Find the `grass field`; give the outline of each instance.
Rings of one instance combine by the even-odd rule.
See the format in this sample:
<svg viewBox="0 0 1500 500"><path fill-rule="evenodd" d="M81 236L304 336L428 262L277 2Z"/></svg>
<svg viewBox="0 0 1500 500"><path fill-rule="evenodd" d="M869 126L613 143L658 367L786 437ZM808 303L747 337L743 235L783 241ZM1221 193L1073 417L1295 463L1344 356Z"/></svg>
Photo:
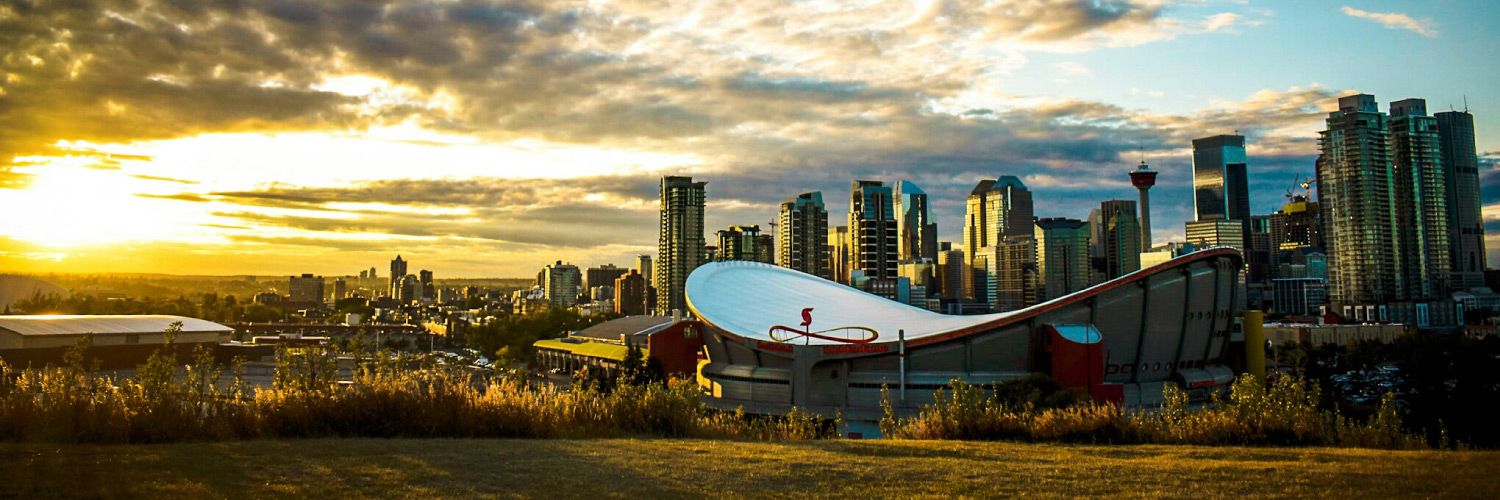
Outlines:
<svg viewBox="0 0 1500 500"><path fill-rule="evenodd" d="M0 444L0 497L51 498L60 496L135 497L397 496L402 497L463 496L700 496L706 494L740 496L1010 496L1018 494L1112 496L1378 497L1489 496L1500 490L1500 452L1421 452L1310 448L1220 448L1181 446L1089 446L981 442L829 441L774 443L693 440L408 440L346 439L116 446Z"/></svg>

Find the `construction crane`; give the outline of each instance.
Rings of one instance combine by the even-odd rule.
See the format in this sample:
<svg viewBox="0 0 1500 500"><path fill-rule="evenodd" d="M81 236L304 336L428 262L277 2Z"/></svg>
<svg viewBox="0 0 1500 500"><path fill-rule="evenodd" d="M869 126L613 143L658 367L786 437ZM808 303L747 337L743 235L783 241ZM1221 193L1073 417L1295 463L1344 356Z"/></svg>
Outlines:
<svg viewBox="0 0 1500 500"><path fill-rule="evenodd" d="M1302 190L1302 195L1303 201L1311 201L1312 197L1311 188L1317 182L1315 178L1308 177L1303 174L1295 174L1293 182L1284 195L1287 199L1289 203L1296 201L1296 190L1300 187Z"/></svg>

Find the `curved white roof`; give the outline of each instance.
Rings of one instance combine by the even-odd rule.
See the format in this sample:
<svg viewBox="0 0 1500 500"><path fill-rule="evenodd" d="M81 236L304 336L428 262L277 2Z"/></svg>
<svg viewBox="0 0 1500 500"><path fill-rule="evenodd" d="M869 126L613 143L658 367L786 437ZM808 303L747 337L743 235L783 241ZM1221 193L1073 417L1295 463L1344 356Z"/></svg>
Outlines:
<svg viewBox="0 0 1500 500"><path fill-rule="evenodd" d="M14 315L0 317L0 330L27 336L42 335L122 334L143 333L161 333L173 322L183 322L182 332L225 332L232 331L231 327L200 319L180 316L164 315Z"/></svg>
<svg viewBox="0 0 1500 500"><path fill-rule="evenodd" d="M960 316L940 314L894 301L808 274L767 264L741 261L707 263L695 269L686 280L685 291L689 308L704 321L728 332L755 339L772 340L767 331L778 325L801 331L803 308L812 308L810 330L815 332L851 326L865 327L879 332L875 342L896 341L900 330L904 330L908 340L978 325L1017 314L1018 311L994 314ZM834 344L839 342L813 338L794 338L793 343ZM828 335L842 337L845 333L836 331ZM848 337L859 337L858 332L849 332Z"/></svg>

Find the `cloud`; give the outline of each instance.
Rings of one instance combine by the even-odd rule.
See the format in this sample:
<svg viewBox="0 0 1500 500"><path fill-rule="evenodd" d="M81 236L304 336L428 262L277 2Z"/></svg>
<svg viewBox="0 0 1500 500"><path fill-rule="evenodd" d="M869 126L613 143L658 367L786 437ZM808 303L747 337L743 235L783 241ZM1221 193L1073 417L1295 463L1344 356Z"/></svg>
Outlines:
<svg viewBox="0 0 1500 500"><path fill-rule="evenodd" d="M1344 5L1341 10L1345 14L1352 17L1370 20L1378 23L1389 29L1404 29L1432 39L1438 35L1436 24L1432 19L1416 19L1406 14L1397 12L1384 13L1367 11Z"/></svg>

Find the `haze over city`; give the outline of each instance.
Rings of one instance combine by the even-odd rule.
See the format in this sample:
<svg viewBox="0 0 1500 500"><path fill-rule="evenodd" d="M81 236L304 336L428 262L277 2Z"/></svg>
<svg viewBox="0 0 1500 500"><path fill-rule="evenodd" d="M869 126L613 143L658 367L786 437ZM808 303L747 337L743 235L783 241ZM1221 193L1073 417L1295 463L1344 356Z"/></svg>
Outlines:
<svg viewBox="0 0 1500 500"><path fill-rule="evenodd" d="M0 212L0 269L19 272L160 272L182 274L351 274L401 254L446 277L529 276L553 260L624 264L657 248L658 183L662 175L688 175L707 182L706 227L767 223L781 200L801 192L824 190L830 214L845 214L850 179L912 180L928 192L941 240L959 240L965 195L978 179L1014 174L1035 192L1037 216L1083 217L1103 199L1134 197L1125 172L1143 159L1162 173L1153 194L1154 241L1182 239L1183 221L1192 219L1190 139L1237 132L1247 137L1252 212L1277 210L1297 176L1311 176L1323 119L1343 94L1371 93L1382 103L1423 96L1433 112L1468 107L1479 119L1477 138L1485 203L1500 200L1495 172L1500 143L1496 20L1500 5L1484 2L1322 2L1042 1L1008 5L956 2L850 6L811 3L587 2L97 2L0 5Z"/></svg>

